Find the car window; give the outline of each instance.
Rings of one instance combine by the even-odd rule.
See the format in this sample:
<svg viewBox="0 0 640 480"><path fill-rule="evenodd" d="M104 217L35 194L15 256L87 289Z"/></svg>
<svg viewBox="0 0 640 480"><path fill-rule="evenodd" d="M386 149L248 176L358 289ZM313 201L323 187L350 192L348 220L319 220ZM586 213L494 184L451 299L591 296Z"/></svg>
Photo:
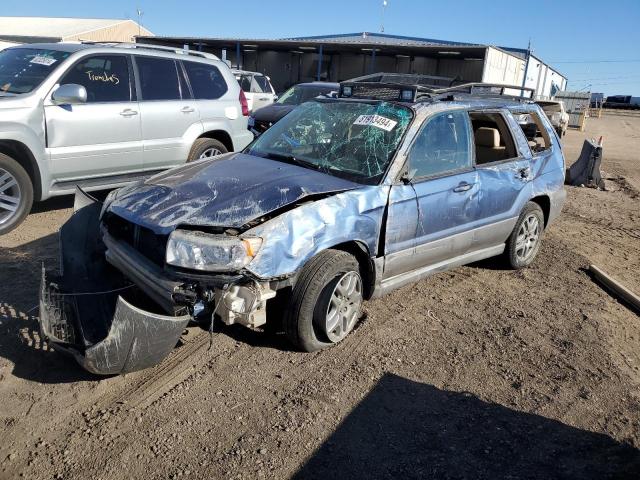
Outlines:
<svg viewBox="0 0 640 480"><path fill-rule="evenodd" d="M72 53L47 49L27 48L10 48L0 52L0 92L12 94L18 94L31 92L35 88L39 86L49 75L54 70Z"/></svg>
<svg viewBox="0 0 640 480"><path fill-rule="evenodd" d="M195 99L217 99L223 96L227 92L228 87L220 71L216 66L207 64L187 61L184 64L191 86L193 93Z"/></svg>
<svg viewBox="0 0 640 480"><path fill-rule="evenodd" d="M252 79L251 75L236 75L236 78L241 88L244 92L251 92L251 89Z"/></svg>
<svg viewBox="0 0 640 480"><path fill-rule="evenodd" d="M409 170L416 178L435 175L471 167L472 161L469 125L466 112L450 112L439 114L428 121L418 135L411 149L409 156Z"/></svg>
<svg viewBox="0 0 640 480"><path fill-rule="evenodd" d="M473 131L473 137L475 145L476 164L481 165L496 162L500 162L519 157L519 154L514 139L502 114L495 112L471 112L469 115L471 120ZM528 125L529 119L523 117L516 120L523 126L523 132L525 127L522 125Z"/></svg>
<svg viewBox="0 0 640 480"><path fill-rule="evenodd" d="M272 93L271 90L268 80L265 76L259 75L258 75L254 77L254 80L257 84L261 91L261 92L266 93Z"/></svg>
<svg viewBox="0 0 640 480"><path fill-rule="evenodd" d="M181 99L178 75L175 60L152 57L135 56L140 79L141 93L142 100L174 100Z"/></svg>
<svg viewBox="0 0 640 480"><path fill-rule="evenodd" d="M78 84L84 86L87 92L87 103L108 102L127 102L132 100L128 61L125 55L101 55L84 58L74 65L60 80L60 84Z"/></svg>
<svg viewBox="0 0 640 480"><path fill-rule="evenodd" d="M545 126L545 123L542 118L538 113L533 111L525 112L519 112L516 111L512 112L514 117L518 122L526 137L531 151L535 155L541 153L551 148L551 139Z"/></svg>

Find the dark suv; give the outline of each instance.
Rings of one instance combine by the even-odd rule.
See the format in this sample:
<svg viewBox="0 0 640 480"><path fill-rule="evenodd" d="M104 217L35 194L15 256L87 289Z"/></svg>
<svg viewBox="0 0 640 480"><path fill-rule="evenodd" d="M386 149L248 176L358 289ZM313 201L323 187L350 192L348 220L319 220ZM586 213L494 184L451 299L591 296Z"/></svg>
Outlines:
<svg viewBox="0 0 640 480"><path fill-rule="evenodd" d="M313 82L311 83L302 83L292 87L282 94L276 102L253 112L248 121L249 129L256 135L260 135L297 106L305 102L320 96L329 96L332 94L337 94L339 87L339 83L321 82Z"/></svg>

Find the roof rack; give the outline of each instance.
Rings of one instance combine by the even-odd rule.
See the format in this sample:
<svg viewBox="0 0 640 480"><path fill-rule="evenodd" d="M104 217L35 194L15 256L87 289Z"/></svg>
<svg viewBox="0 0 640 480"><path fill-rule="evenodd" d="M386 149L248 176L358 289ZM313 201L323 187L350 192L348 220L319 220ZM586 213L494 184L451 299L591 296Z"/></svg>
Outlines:
<svg viewBox="0 0 640 480"><path fill-rule="evenodd" d="M442 81L445 77L435 77L423 75L405 74L392 74L380 73L356 78L341 82L339 96L345 98L352 98L397 101L414 103L418 101L439 100L448 101L459 99L463 96L484 97L491 97L521 101L533 101L535 94L535 89L520 86L491 84L475 82L451 86L457 79L446 79L451 81L446 87L426 83L438 80ZM421 78L423 83L415 82Z"/></svg>
<svg viewBox="0 0 640 480"><path fill-rule="evenodd" d="M493 97L506 97L511 99L531 101L534 100L536 90L534 88L512 85L493 84L478 82L471 82L440 89L434 89L430 98L452 96L456 93L460 93L472 96Z"/></svg>
<svg viewBox="0 0 640 480"><path fill-rule="evenodd" d="M215 55L210 53L173 47L157 45L126 42L103 42L81 41L82 44L107 46L123 48L140 49L144 49L169 52L177 54L193 56L215 60L221 60Z"/></svg>
<svg viewBox="0 0 640 480"><path fill-rule="evenodd" d="M370 82L389 83L411 85L417 85L436 88L437 87L450 87L459 79L450 77L438 76L419 74L397 73L376 73L354 78L347 81L352 82Z"/></svg>

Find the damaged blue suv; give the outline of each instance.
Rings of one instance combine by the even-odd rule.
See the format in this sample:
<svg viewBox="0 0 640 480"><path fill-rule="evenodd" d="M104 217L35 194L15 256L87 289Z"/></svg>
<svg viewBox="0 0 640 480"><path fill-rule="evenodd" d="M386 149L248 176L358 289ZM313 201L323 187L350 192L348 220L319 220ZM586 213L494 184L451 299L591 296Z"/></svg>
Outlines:
<svg viewBox="0 0 640 480"><path fill-rule="evenodd" d="M544 229L558 216L564 201L564 160L557 134L537 105L524 97L525 90L513 87L470 84L443 89L406 84L368 81L342 83L338 99L318 99L299 106L243 151L193 163L167 171L141 183L113 191L102 204L79 192L74 215L61 229L61 272L56 277L43 272L40 300L41 332L56 349L72 354L86 369L99 374L117 374L145 368L161 361L174 348L185 326L192 320L217 318L228 325L237 323L252 328L280 322L290 341L300 350L315 351L342 341L360 318L363 300L381 295L436 272L501 254L513 268L525 268L536 258ZM514 116L528 114L537 126L536 136L526 137ZM276 300L281 307L277 316L267 307Z"/></svg>

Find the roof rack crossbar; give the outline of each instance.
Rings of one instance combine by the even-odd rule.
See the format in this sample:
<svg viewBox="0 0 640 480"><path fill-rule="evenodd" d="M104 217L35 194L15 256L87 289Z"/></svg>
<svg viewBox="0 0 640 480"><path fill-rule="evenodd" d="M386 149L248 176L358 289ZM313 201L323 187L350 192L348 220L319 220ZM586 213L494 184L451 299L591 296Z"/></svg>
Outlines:
<svg viewBox="0 0 640 480"><path fill-rule="evenodd" d="M533 100L536 90L533 88L514 85L508 85L477 82L471 82L445 88L434 89L433 93L439 96L449 93L464 93L472 95L485 96L503 96ZM507 93L508 90L514 90L520 93L515 94ZM529 93L529 97L525 97L525 93Z"/></svg>
<svg viewBox="0 0 640 480"><path fill-rule="evenodd" d="M377 73L340 82L340 96L344 97L395 100L409 102L456 99L455 94L459 94L480 97L492 97L524 102L534 101L536 89L522 86L475 82L470 82L452 86L456 79L414 74L401 74ZM439 83L446 79L452 81L445 88ZM434 84L425 83L430 81Z"/></svg>

